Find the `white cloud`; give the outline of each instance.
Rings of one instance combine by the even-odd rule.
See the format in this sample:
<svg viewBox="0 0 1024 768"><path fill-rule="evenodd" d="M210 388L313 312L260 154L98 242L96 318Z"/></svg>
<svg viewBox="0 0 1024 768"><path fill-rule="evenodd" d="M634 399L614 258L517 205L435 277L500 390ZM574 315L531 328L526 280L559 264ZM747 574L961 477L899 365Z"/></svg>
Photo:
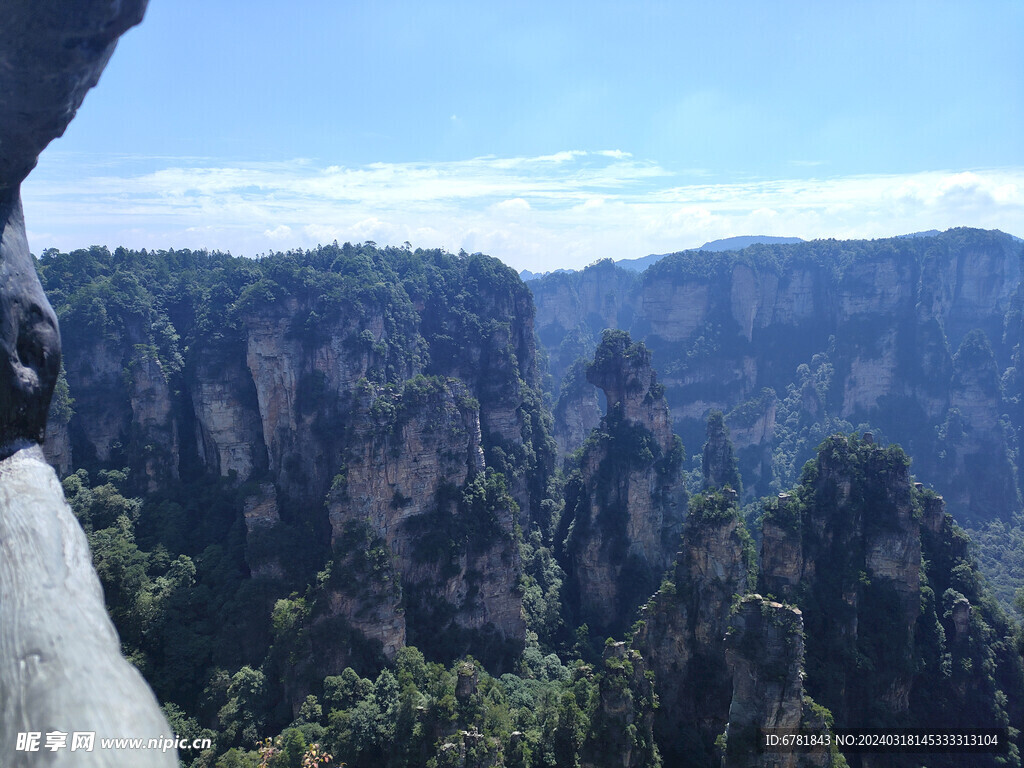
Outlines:
<svg viewBox="0 0 1024 768"><path fill-rule="evenodd" d="M506 213L515 215L525 213L531 211L531 206L526 200L520 197L516 197L496 204L491 208L497 212Z"/></svg>
<svg viewBox="0 0 1024 768"><path fill-rule="evenodd" d="M794 235L804 237L878 237L925 229L975 225L1024 235L1024 168L935 171L908 174L765 180L753 179L714 184L691 169L674 172L620 150L592 152L573 150L533 157L482 157L444 163L377 163L356 167L320 165L310 161L231 163L199 158L109 158L79 163L74 156L48 156L24 186L25 210L35 252L49 246L68 249L99 243L152 248L209 247L247 255L332 241L361 240L492 253L519 268L542 269L584 265L602 257L628 258L696 246L708 240L739 234Z"/></svg>
<svg viewBox="0 0 1024 768"><path fill-rule="evenodd" d="M292 234L292 228L283 224L271 229L264 230L264 236L271 240L287 240Z"/></svg>

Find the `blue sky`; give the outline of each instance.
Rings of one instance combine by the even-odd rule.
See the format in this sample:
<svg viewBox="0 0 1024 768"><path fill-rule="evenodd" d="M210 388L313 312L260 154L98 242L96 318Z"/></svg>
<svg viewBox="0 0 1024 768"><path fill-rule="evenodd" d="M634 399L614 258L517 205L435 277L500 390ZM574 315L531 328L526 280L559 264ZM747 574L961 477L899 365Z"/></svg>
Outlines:
<svg viewBox="0 0 1024 768"><path fill-rule="evenodd" d="M144 23L124 36L105 73L63 138L48 147L23 190L31 247L68 249L87 245L216 248L244 255L345 240L484 251L520 268L579 267L602 257L631 258L689 247L739 233L818 237L873 237L966 224L1024 234L1024 2L810 2L462 3L302 1L294 11L264 0L152 0Z"/></svg>

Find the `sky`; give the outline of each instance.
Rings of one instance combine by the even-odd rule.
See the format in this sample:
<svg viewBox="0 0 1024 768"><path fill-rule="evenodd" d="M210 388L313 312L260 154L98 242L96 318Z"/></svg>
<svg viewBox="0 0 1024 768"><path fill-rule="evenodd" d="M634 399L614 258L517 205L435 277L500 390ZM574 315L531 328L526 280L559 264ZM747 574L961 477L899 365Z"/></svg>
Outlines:
<svg viewBox="0 0 1024 768"><path fill-rule="evenodd" d="M246 256L345 241L486 252L519 269L577 268L602 258L621 259L677 251L723 237L755 234L812 238L870 238L958 226L994 228L1024 237L1024 0L842 2L758 0L707 2L371 2L303 0L290 6L267 0L151 0L144 22L123 37L103 75L63 137L50 144L22 189L31 250L107 247L216 249Z"/></svg>

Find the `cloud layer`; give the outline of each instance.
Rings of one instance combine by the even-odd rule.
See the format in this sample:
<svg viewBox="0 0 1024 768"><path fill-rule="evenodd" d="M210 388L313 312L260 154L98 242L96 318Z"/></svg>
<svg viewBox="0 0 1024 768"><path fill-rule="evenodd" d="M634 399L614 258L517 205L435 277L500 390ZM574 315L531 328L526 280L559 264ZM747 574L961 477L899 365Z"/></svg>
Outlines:
<svg viewBox="0 0 1024 768"><path fill-rule="evenodd" d="M484 251L520 269L543 270L559 267L579 267L600 258L628 258L698 246L705 241L740 234L816 237L879 237L927 229L974 226L1024 234L1024 168L921 172L913 174L706 182L701 170L673 171L618 150L596 152L568 151L537 157L485 157L442 163L376 163L360 167L326 166L310 161L227 163L201 158L108 157L84 159L78 156L47 153L23 190L31 247L37 252L52 246L65 250L93 244L154 248L210 248L246 255L345 240Z"/></svg>

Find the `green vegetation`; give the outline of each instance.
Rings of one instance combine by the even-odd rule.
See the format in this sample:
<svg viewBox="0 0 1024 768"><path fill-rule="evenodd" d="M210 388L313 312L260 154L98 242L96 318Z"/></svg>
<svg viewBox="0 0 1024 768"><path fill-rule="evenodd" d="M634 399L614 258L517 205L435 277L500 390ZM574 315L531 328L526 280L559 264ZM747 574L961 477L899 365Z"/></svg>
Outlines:
<svg viewBox="0 0 1024 768"><path fill-rule="evenodd" d="M149 679L179 735L211 735L216 747L203 755L182 755L193 767L334 765L365 766L577 766L631 753L650 767L661 761L650 730L659 690L635 648L613 642L601 650L608 617L582 616L574 603L572 558L595 530L620 571L619 633L666 576L629 549L629 476L643 474L655 505L676 486L685 453L678 437L667 447L616 403L563 473L556 471L550 412L541 394L529 292L510 269L482 255L336 244L246 261L219 252L92 250L44 253L38 268L64 328L67 364L53 401L53 422L67 425L76 463L63 488L84 530L125 652ZM891 723L893 690L908 697L905 722L924 725L969 717L982 724L1022 722L1021 634L989 595L974 563L967 537L947 519L922 541L920 614L907 635L902 593L867 572L863 549L841 546L856 525L881 536L900 533L902 522L879 516L901 482L911 521L921 521L930 496L909 490L908 460L901 450L826 434L853 426L835 415L848 342L824 327L775 339L786 357L752 390L727 381L722 391L745 393L733 412L711 414L703 465L724 470L705 492L690 499L688 527L735 523L750 584L757 578L754 546L728 488L742 492L739 472L760 468L748 491L780 490L804 472L788 503L770 500L763 515L813 554L837 547L791 597L807 618L808 689L841 717L857 711L867 724ZM696 336L678 344L634 342L627 331L600 331L601 317L587 316L558 343L566 394L589 379L624 397L647 387L644 408L662 397L649 369L652 355L674 371L673 396L711 397L677 382L697 366L714 367L754 342L740 335L727 303L720 303ZM426 511L407 523L412 545L400 557L418 576L405 582L384 528L368 514L338 524L331 504L353 504L366 455L395 458L410 423L466 447L478 418L486 468L467 458L466 472L423 501L413 486L387 491L391 512L422 501ZM251 334L278 330L302 365L294 380L294 423L278 429L296 442L273 454L248 372ZM766 247L735 255L675 258L641 280L717 279L740 264L782 276L795 261L854 280L848 270L862 251L824 243L813 260L801 249ZM197 422L197 382L203 379L239 386L224 399L253 416L253 472L219 478ZM440 584L471 606L487 582L479 569L489 556L517 578L527 628L525 646L488 628L466 630ZM1007 521L980 531L1003 604L1024 603L1019 522ZM170 411L165 424L131 422L131 403L151 372L166 385ZM749 429L774 407L777 441L766 455L733 454L726 428ZM998 391L985 335L969 334L955 361L966 388L972 366ZM407 646L394 653L364 631L377 615L405 616ZM247 528L245 514L271 484L278 495L274 515ZM965 429L953 410L932 441L953 444ZM87 426L114 434L109 453L95 450ZM868 416L906 411L906 424L923 418L895 399ZM692 597L690 585L665 580L678 602ZM850 641L849 595L857 599L856 642ZM350 451L357 432L378 452ZM808 522L824 509L833 513L824 528ZM598 268L612 280L621 271L606 263ZM332 377L340 366L353 375L342 383ZM594 349L593 363L568 364Z"/></svg>
<svg viewBox="0 0 1024 768"><path fill-rule="evenodd" d="M800 485L785 499L766 504L764 517L800 543L805 574L791 595L805 616L807 691L834 713L838 722L864 727L993 725L1020 722L1024 692L1020 630L1007 618L984 583L971 554L970 539L941 509L941 501L931 492L911 488L908 458L898 446L885 448L856 437L832 436L820 446L817 458L805 466ZM920 536L920 572L894 561L892 553L914 544ZM958 765L956 756L934 756L932 766ZM774 581L762 582L760 589L771 593ZM1009 764L1017 764L1016 745ZM808 560L814 577L807 577ZM911 590L919 586L920 598Z"/></svg>

